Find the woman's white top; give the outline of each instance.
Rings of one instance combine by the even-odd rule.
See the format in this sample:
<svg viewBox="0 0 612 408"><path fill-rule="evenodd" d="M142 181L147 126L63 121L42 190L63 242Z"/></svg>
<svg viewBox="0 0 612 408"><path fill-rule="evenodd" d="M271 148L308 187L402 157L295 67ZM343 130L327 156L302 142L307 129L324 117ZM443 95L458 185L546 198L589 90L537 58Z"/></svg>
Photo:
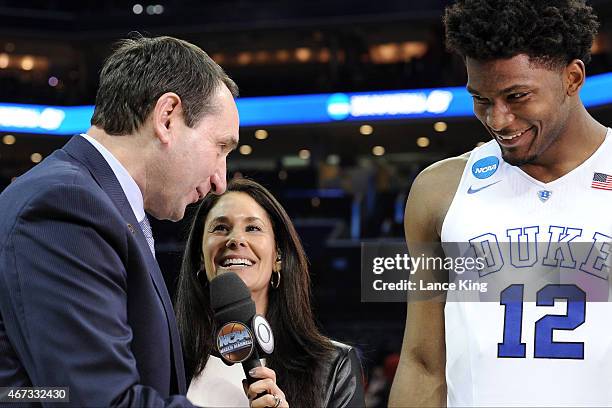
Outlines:
<svg viewBox="0 0 612 408"><path fill-rule="evenodd" d="M246 378L241 364L235 364L229 367L219 358L211 355L204 369L200 375L192 379L188 390L187 397L193 404L203 407L249 407L249 402L242 385L242 381Z"/></svg>

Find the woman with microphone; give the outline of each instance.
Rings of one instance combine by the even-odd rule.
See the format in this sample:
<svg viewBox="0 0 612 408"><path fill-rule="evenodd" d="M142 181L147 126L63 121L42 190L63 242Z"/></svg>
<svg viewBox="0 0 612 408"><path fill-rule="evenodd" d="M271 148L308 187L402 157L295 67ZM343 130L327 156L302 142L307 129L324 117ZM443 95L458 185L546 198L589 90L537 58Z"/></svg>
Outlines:
<svg viewBox="0 0 612 408"><path fill-rule="evenodd" d="M246 179L234 179L228 184L226 192L220 196L208 195L199 205L189 234L177 290L176 312L182 339L187 374L193 377L187 396L195 404L204 406L259 407L364 407L362 370L355 349L327 338L317 329L311 308L309 271L303 248L293 225L283 208L270 192L256 182ZM239 365L227 366L215 354L215 327L209 292L209 281L218 275L229 271L234 272L241 278L249 289L258 314L265 316L271 326L275 340L274 354L267 357L266 368L257 368L255 377L262 378L243 391L244 372Z"/></svg>

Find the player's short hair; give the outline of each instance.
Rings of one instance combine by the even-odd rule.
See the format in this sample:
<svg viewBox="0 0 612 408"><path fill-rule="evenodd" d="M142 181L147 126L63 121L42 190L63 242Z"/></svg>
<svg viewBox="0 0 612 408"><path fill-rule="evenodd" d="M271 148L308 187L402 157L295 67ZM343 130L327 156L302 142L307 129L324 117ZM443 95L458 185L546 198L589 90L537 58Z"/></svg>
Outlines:
<svg viewBox="0 0 612 408"><path fill-rule="evenodd" d="M213 112L216 107L212 105L212 97L220 85L225 84L235 98L239 89L218 64L213 61L202 49L188 42L168 36L149 38L136 34L132 38L119 41L115 50L107 59L101 71L99 87L96 95L95 108L91 124L104 129L106 133L113 135L124 135L138 130L152 111L159 97L167 92L175 92L181 99L186 126L194 127L204 115Z"/></svg>
<svg viewBox="0 0 612 408"><path fill-rule="evenodd" d="M484 61L503 58L509 58L519 54L526 54L533 61L551 69L564 66L575 59L581 59L586 65L590 60L590 50L599 25L592 8L582 0L460 0L446 8L443 19L446 29L446 44L448 49L462 56Z"/></svg>

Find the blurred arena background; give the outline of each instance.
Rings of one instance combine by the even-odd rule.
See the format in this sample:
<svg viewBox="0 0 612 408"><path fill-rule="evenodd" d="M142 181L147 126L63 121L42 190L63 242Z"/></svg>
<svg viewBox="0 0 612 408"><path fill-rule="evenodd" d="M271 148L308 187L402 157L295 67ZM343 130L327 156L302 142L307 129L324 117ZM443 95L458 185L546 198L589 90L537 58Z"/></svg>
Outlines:
<svg viewBox="0 0 612 408"><path fill-rule="evenodd" d="M228 177L248 176L270 188L284 205L297 226L311 264L316 313L325 333L360 348L369 382L369 407L384 405L388 378L393 376L403 332L405 304L360 302L360 244L369 241L403 242L403 206L413 178L423 168L436 160L465 152L490 138L470 112L454 115L449 109L418 109L419 97L429 97L433 89L465 86L466 78L462 61L444 51L441 17L446 0L307 1L239 0L212 1L178 0L78 0L0 0L0 189L69 140L70 134L40 121L40 125L26 126L22 122L36 121L43 107L92 106L100 69L114 42L135 30L147 35L172 35L202 46L240 86L242 119L250 118L240 129L240 148L229 156ZM179 223L153 222L157 252L171 294L174 288L189 221ZM601 20L600 33L593 47L593 60L587 67L588 76L612 72L612 1L591 1ZM275 110L264 107L269 100L247 98L320 94L329 115L309 120L308 104L288 105L290 99L276 99L294 119L274 121ZM353 116L344 110L352 93L383 97L381 104L403 101L415 105L407 115L392 110ZM612 125L612 82L599 86L603 96L590 110L601 123ZM413 99L385 99L401 89ZM34 112L27 105L41 105Z"/></svg>

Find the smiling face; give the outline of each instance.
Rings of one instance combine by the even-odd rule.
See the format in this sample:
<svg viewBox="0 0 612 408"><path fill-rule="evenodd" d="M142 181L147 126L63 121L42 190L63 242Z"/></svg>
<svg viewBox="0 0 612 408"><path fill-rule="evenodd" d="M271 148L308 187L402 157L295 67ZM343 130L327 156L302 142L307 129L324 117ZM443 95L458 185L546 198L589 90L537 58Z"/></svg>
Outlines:
<svg viewBox="0 0 612 408"><path fill-rule="evenodd" d="M254 296L267 295L271 274L275 265L276 255L276 244L272 224L266 211L248 194L241 192L229 192L221 197L207 215L205 222L202 243L202 249L206 273L209 280L222 273L230 271L239 275Z"/></svg>
<svg viewBox="0 0 612 408"><path fill-rule="evenodd" d="M542 162L547 163L554 159L562 146L560 144L571 110L570 98L566 91L567 84L564 79L567 68L552 70L532 62L526 54L520 54L511 58L488 61L479 61L467 57L466 64L468 76L468 90L473 96L475 114L501 148L503 159L511 165L520 166L527 164Z"/></svg>

